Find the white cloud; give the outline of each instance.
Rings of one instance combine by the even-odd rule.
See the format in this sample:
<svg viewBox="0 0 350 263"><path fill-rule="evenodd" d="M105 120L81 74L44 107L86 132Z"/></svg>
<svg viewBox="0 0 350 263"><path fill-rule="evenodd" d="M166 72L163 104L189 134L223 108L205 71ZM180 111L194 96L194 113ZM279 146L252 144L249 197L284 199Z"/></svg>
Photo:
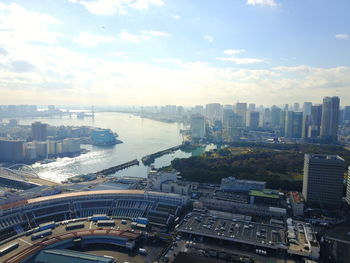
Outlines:
<svg viewBox="0 0 350 263"><path fill-rule="evenodd" d="M53 44L57 42L59 37L63 37L63 34L58 32L52 31L52 27L60 26L62 22L55 18L46 14L42 14L25 10L24 8L17 4L13 3L7 5L0 2L0 22L1 26L0 37L0 43L5 42L7 43L12 42L16 44L20 42L26 42L35 41L48 44Z"/></svg>
<svg viewBox="0 0 350 263"><path fill-rule="evenodd" d="M253 64L260 63L264 62L264 59L254 58L246 58L228 57L219 57L218 60L232 62L238 64Z"/></svg>
<svg viewBox="0 0 350 263"><path fill-rule="evenodd" d="M127 55L127 52L125 51L111 51L106 53L108 54L106 55L117 56L123 56Z"/></svg>
<svg viewBox="0 0 350 263"><path fill-rule="evenodd" d="M173 15L172 18L177 19L181 18L180 17L179 15Z"/></svg>
<svg viewBox="0 0 350 263"><path fill-rule="evenodd" d="M227 55L235 55L245 52L245 50L243 49L226 49L228 50L224 50L223 53Z"/></svg>
<svg viewBox="0 0 350 263"><path fill-rule="evenodd" d="M214 40L213 36L206 34L208 35L203 36L205 37L203 38L209 42L213 42Z"/></svg>
<svg viewBox="0 0 350 263"><path fill-rule="evenodd" d="M81 0L68 0L73 3L78 3L82 5L90 12L96 15L112 15L117 12L120 14L127 14L127 9L131 9L146 10L153 6L161 6L165 3L161 0L95 0L91 1Z"/></svg>
<svg viewBox="0 0 350 263"><path fill-rule="evenodd" d="M335 38L340 39L348 39L349 35L348 37L348 34L337 34L336 33Z"/></svg>
<svg viewBox="0 0 350 263"><path fill-rule="evenodd" d="M235 56L245 52L245 50L243 49L228 49L223 51L224 54L228 56L226 57L218 57L215 59L223 61L232 62L236 64L253 64L265 62L265 60L260 58L253 58L241 57L237 57Z"/></svg>
<svg viewBox="0 0 350 263"><path fill-rule="evenodd" d="M157 31L153 30L144 30L139 34L134 34L130 33L126 30L122 30L119 35L119 38L122 40L134 43L136 43L140 42L144 40L148 40L152 38L153 37L168 37L172 36L168 33L166 32Z"/></svg>
<svg viewBox="0 0 350 263"><path fill-rule="evenodd" d="M115 41L116 39L116 38L108 36L104 36L92 34L87 32L81 32L78 37L74 38L73 41L74 42L82 45L88 47L95 47L100 44L103 43L110 43Z"/></svg>
<svg viewBox="0 0 350 263"><path fill-rule="evenodd" d="M253 5L253 6L257 5L266 6L275 7L277 5L275 1L276 0L247 0L247 4L249 5Z"/></svg>

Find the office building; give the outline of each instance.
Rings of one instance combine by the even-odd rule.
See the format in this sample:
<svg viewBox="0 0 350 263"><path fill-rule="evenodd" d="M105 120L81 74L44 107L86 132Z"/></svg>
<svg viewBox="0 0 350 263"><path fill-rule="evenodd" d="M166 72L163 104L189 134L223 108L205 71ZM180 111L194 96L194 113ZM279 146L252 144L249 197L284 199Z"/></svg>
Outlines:
<svg viewBox="0 0 350 263"><path fill-rule="evenodd" d="M248 124L249 128L254 129L255 129L259 128L260 116L260 112L256 111L252 111L248 113L249 118L248 120Z"/></svg>
<svg viewBox="0 0 350 263"><path fill-rule="evenodd" d="M206 105L206 117L211 124L212 124L216 121L214 120L222 120L222 105L218 103L211 103Z"/></svg>
<svg viewBox="0 0 350 263"><path fill-rule="evenodd" d="M0 162L19 162L23 161L24 157L24 141L18 140L13 140L5 138L1 138L0 141Z"/></svg>
<svg viewBox="0 0 350 263"><path fill-rule="evenodd" d="M350 121L350 106L345 106L344 111L344 121L345 123L349 123Z"/></svg>
<svg viewBox="0 0 350 263"><path fill-rule="evenodd" d="M280 108L276 106L272 106L271 109L271 125L274 129L275 128L279 127L280 123L281 108L280 110Z"/></svg>
<svg viewBox="0 0 350 263"><path fill-rule="evenodd" d="M311 115L312 103L313 102L304 102L303 107L303 114L304 116L309 115Z"/></svg>
<svg viewBox="0 0 350 263"><path fill-rule="evenodd" d="M341 157L334 155L306 154L304 161L303 193L305 201L309 205L314 205L322 207L336 208L342 205L343 189L343 180L345 168L345 161Z"/></svg>
<svg viewBox="0 0 350 263"><path fill-rule="evenodd" d="M293 120L294 112L292 111L287 111L285 117L285 132L284 136L288 138L292 138L293 136Z"/></svg>
<svg viewBox="0 0 350 263"><path fill-rule="evenodd" d="M247 107L247 103L241 103L237 102L236 104L236 108L235 113L239 115L240 117L241 115L242 121L243 126L246 126L247 121L246 123Z"/></svg>
<svg viewBox="0 0 350 263"><path fill-rule="evenodd" d="M191 118L191 135L192 139L203 139L205 136L205 131L206 133L205 126L205 118L203 115L199 115L199 114L197 115L192 115Z"/></svg>
<svg viewBox="0 0 350 263"><path fill-rule="evenodd" d="M309 133L308 137L313 138L318 137L320 134L321 127L322 113L322 105L320 104L318 105L313 105L311 109L311 115L310 122Z"/></svg>
<svg viewBox="0 0 350 263"><path fill-rule="evenodd" d="M224 108L223 111L223 126L226 128L228 128L229 119L234 113L233 109L228 108Z"/></svg>
<svg viewBox="0 0 350 263"><path fill-rule="evenodd" d="M46 141L47 139L47 124L45 124L40 122L36 122L32 124L32 137L34 141Z"/></svg>
<svg viewBox="0 0 350 263"><path fill-rule="evenodd" d="M255 111L256 107L256 105L254 104L248 104L248 111Z"/></svg>
<svg viewBox="0 0 350 263"><path fill-rule="evenodd" d="M279 135L281 136L285 136L285 131L286 119L287 111L283 110L283 112L281 109L280 116L280 131Z"/></svg>
<svg viewBox="0 0 350 263"><path fill-rule="evenodd" d="M338 124L339 118L339 101L340 103L339 97L325 97L323 100L322 111L321 130L320 134L323 139L329 140L333 142L337 141Z"/></svg>
<svg viewBox="0 0 350 263"><path fill-rule="evenodd" d="M294 102L294 105L293 110L296 111L300 111L300 104L296 102L295 104Z"/></svg>
<svg viewBox="0 0 350 263"><path fill-rule="evenodd" d="M292 131L292 138L301 138L302 136L303 117L303 113L301 112L293 112Z"/></svg>

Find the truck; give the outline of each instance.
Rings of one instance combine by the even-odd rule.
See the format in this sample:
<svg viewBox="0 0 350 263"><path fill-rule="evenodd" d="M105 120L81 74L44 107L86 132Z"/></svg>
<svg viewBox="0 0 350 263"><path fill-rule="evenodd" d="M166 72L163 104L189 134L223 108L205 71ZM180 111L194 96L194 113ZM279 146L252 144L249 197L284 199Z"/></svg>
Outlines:
<svg viewBox="0 0 350 263"><path fill-rule="evenodd" d="M108 220L109 218L107 215L103 214L95 214L97 215L93 215L90 219L91 221L96 222L100 220Z"/></svg>
<svg viewBox="0 0 350 263"><path fill-rule="evenodd" d="M113 220L101 220L97 221L97 223L98 227L107 226L115 226L115 221Z"/></svg>
<svg viewBox="0 0 350 263"><path fill-rule="evenodd" d="M143 224L146 225L150 222L149 221L147 218L141 217L137 217L139 218L135 218L134 221L139 224Z"/></svg>
<svg viewBox="0 0 350 263"><path fill-rule="evenodd" d="M75 223L71 223L67 225L66 226L66 231L77 229L81 228L85 228L83 227L85 226L83 222L77 222Z"/></svg>
<svg viewBox="0 0 350 263"><path fill-rule="evenodd" d="M14 250L19 247L19 243L17 242L13 242L15 243L12 243L6 246L7 247L0 248L0 256L2 256Z"/></svg>
<svg viewBox="0 0 350 263"><path fill-rule="evenodd" d="M52 230L50 229L46 229L48 230L44 230L39 232L34 233L31 237L31 240L37 240L37 239L45 237L52 234Z"/></svg>
<svg viewBox="0 0 350 263"><path fill-rule="evenodd" d="M49 229L54 229L56 227L56 223L53 221L43 224L40 224L38 228L36 228L36 232L37 232Z"/></svg>

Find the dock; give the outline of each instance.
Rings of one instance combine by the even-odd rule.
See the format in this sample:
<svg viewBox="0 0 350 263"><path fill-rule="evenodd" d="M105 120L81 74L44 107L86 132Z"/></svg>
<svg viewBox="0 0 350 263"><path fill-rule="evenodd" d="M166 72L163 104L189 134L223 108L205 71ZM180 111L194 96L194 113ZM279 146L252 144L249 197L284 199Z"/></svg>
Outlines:
<svg viewBox="0 0 350 263"><path fill-rule="evenodd" d="M152 164L155 160L157 158L162 156L163 155L168 154L180 149L182 145L178 145L158 152L142 157L141 161L142 161L144 165L148 165Z"/></svg>
<svg viewBox="0 0 350 263"><path fill-rule="evenodd" d="M116 172L130 167L135 165L139 165L139 161L136 159L133 160L128 162L115 166L105 169L102 170L94 173L96 176L101 175L108 175L116 173Z"/></svg>

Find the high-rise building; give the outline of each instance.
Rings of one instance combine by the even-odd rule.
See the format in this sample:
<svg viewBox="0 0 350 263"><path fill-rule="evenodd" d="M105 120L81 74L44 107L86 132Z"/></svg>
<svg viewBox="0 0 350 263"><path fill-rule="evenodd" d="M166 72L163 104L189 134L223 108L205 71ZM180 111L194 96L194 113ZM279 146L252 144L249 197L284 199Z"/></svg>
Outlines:
<svg viewBox="0 0 350 263"><path fill-rule="evenodd" d="M304 102L303 105L303 114L304 116L308 115L311 115L312 102Z"/></svg>
<svg viewBox="0 0 350 263"><path fill-rule="evenodd" d="M228 126L230 115L231 117L234 113L233 109L228 108L224 108L223 111L223 125L226 129Z"/></svg>
<svg viewBox="0 0 350 263"><path fill-rule="evenodd" d="M306 154L304 161L303 193L305 200L308 205L314 205L323 207L336 208L340 206L342 202L343 192L343 179L345 168L345 161L341 157L334 155Z"/></svg>
<svg viewBox="0 0 350 263"><path fill-rule="evenodd" d="M320 134L322 138L335 142L337 141L338 124L339 118L339 101L340 103L339 97L324 97L323 101L322 110L321 130Z"/></svg>
<svg viewBox="0 0 350 263"><path fill-rule="evenodd" d="M206 117L212 125L213 123L214 125L215 120L222 120L222 105L218 103L211 103L206 105Z"/></svg>
<svg viewBox="0 0 350 263"><path fill-rule="evenodd" d="M292 137L295 138L301 138L302 136L303 117L303 113L301 112L293 112L292 131Z"/></svg>
<svg viewBox="0 0 350 263"><path fill-rule="evenodd" d="M237 102L236 105L235 113L242 117L242 122L244 126L245 126L247 122L246 121L247 107L247 103L241 103Z"/></svg>
<svg viewBox="0 0 350 263"><path fill-rule="evenodd" d="M280 136L285 136L285 129L286 119L287 111L284 110L280 112Z"/></svg>
<svg viewBox="0 0 350 263"><path fill-rule="evenodd" d="M275 128L279 127L280 123L281 108L280 110L280 108L276 106L272 106L271 109L271 125L274 129Z"/></svg>
<svg viewBox="0 0 350 263"><path fill-rule="evenodd" d="M320 134L321 125L322 113L322 105L320 104L318 105L313 105L311 109L311 116L310 121L309 132L308 137L313 138L318 137Z"/></svg>
<svg viewBox="0 0 350 263"><path fill-rule="evenodd" d="M24 157L24 141L18 140L12 140L5 138L1 138L0 141L0 161L5 162L19 162L23 161Z"/></svg>
<svg viewBox="0 0 350 263"><path fill-rule="evenodd" d="M293 120L294 112L292 111L287 111L285 117L285 134L284 136L288 138L292 138L293 136Z"/></svg>
<svg viewBox="0 0 350 263"><path fill-rule="evenodd" d="M44 124L40 122L34 122L36 123L32 123L32 134L33 140L38 141L46 141L47 139L47 124Z"/></svg>
<svg viewBox="0 0 350 263"><path fill-rule="evenodd" d="M300 111L300 104L298 102L294 103L294 105L293 110L297 112Z"/></svg>
<svg viewBox="0 0 350 263"><path fill-rule="evenodd" d="M265 108L264 110L263 108L263 114L261 119L260 117L260 120L261 124L259 124L263 127L271 127L271 110L269 108Z"/></svg>
<svg viewBox="0 0 350 263"><path fill-rule="evenodd" d="M302 134L303 120L303 116L302 112L287 111L285 117L285 132L284 136L287 138L301 138Z"/></svg>
<svg viewBox="0 0 350 263"><path fill-rule="evenodd" d="M345 123L350 122L350 106L345 106L344 111L344 121Z"/></svg>
<svg viewBox="0 0 350 263"><path fill-rule="evenodd" d="M191 133L192 139L203 139L205 136L205 118L203 115L199 115L192 115L191 118Z"/></svg>
<svg viewBox="0 0 350 263"><path fill-rule="evenodd" d="M248 126L252 129L257 129L259 127L260 117L260 112L256 111L250 111L248 117L249 115Z"/></svg>
<svg viewBox="0 0 350 263"><path fill-rule="evenodd" d="M255 111L256 107L256 105L254 104L249 104L248 107L248 111Z"/></svg>

